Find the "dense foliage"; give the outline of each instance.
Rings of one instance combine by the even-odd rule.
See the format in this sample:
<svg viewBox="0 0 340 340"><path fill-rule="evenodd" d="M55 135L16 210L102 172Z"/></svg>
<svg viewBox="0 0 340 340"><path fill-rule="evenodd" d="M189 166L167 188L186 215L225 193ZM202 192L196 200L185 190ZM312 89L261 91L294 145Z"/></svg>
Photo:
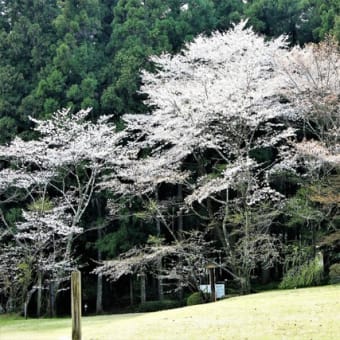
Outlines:
<svg viewBox="0 0 340 340"><path fill-rule="evenodd" d="M45 1L35 0L28 2L14 0L0 2L0 73L2 82L0 92L0 114L1 142L7 141L17 134L26 135L29 127L28 115L43 118L63 107L71 107L75 111L81 108L94 107L92 115L97 116L103 113L120 115L127 112L145 112L146 108L142 102L143 97L138 92L140 81L139 73L141 68L150 68L147 57L164 51L175 52L181 48L184 42L190 40L199 33L209 33L215 30L224 30L230 27L231 22L237 22L242 17L250 17L249 22L256 30L269 36L288 34L291 42L301 44L322 39L329 32L340 38L339 1L328 1L326 6L325 1L311 0L306 1L282 0L260 0L244 2L240 0L229 0L217 1L213 0L187 1L181 0L161 1L153 0L143 1L127 0Z"/></svg>
<svg viewBox="0 0 340 340"><path fill-rule="evenodd" d="M189 289L196 290L200 282L207 280L206 264L213 262L218 280L226 280L239 291L249 292L253 282L266 282L283 278L282 287L320 284L324 264L332 282L338 280L339 244L339 125L339 68L340 10L338 1L290 0L217 1L213 0L157 0L11 1L2 0L0 4L0 213L0 306L6 310L18 310L24 306L39 315L48 311L52 314L68 312L56 296L68 297L68 273L77 266L83 268L86 300L92 312L112 308L102 297L115 295L115 302L123 305L136 303L137 282L144 286L139 293L140 297L162 300L165 295L181 300ZM324 253L322 265L314 260L319 247ZM104 283L104 276L116 283ZM231 30L232 22L241 22Z"/></svg>

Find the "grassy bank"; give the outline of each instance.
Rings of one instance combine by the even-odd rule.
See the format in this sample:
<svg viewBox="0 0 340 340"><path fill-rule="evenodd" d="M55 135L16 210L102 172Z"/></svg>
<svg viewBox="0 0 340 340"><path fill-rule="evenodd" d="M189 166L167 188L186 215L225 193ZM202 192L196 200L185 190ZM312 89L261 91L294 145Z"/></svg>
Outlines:
<svg viewBox="0 0 340 340"><path fill-rule="evenodd" d="M175 339L271 339L298 339L333 340L340 339L340 285L281 291L274 291L227 299L214 303L146 314L134 314L88 317L83 317L83 340L96 339L100 340L111 339L158 339L162 340ZM0 317L0 340L47 340L51 339L62 340L70 339L71 319L32 319L26 320Z"/></svg>

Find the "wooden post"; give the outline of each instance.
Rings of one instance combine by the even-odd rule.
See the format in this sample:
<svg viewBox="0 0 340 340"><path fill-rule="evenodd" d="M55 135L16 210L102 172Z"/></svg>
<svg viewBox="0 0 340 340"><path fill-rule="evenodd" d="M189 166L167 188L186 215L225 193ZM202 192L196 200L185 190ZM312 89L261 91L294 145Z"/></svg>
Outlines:
<svg viewBox="0 0 340 340"><path fill-rule="evenodd" d="M211 300L212 302L216 301L215 283L215 278L214 271L215 269L214 268L210 268L209 271L210 282L211 288Z"/></svg>
<svg viewBox="0 0 340 340"><path fill-rule="evenodd" d="M71 301L72 323L72 340L81 340L81 275L80 271L74 271L71 275Z"/></svg>
<svg viewBox="0 0 340 340"><path fill-rule="evenodd" d="M206 266L206 267L209 271L209 278L211 290L211 301L214 302L216 301L215 281L215 271L216 265L213 263L208 263Z"/></svg>

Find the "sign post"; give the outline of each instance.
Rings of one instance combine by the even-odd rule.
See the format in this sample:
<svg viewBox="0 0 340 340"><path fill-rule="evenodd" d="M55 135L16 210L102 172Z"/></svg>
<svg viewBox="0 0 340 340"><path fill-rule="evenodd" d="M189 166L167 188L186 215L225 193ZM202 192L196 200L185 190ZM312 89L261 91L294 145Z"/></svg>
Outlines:
<svg viewBox="0 0 340 340"><path fill-rule="evenodd" d="M211 293L211 301L214 302L216 301L216 297L215 282L215 269L217 266L216 264L212 263L208 263L206 266L206 267L209 271L209 277Z"/></svg>
<svg viewBox="0 0 340 340"><path fill-rule="evenodd" d="M80 271L74 271L71 275L71 301L72 323L72 340L81 340L81 275Z"/></svg>

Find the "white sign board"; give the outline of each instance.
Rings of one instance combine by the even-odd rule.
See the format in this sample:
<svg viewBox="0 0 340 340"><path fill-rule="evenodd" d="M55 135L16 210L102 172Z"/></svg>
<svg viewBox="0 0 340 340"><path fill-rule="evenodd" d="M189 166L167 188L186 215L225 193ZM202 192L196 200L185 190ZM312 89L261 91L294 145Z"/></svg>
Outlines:
<svg viewBox="0 0 340 340"><path fill-rule="evenodd" d="M215 288L216 296L217 299L221 298L225 296L225 285L223 284L215 284ZM202 292L205 293L210 294L211 292L211 286L209 285L200 285L199 287Z"/></svg>

